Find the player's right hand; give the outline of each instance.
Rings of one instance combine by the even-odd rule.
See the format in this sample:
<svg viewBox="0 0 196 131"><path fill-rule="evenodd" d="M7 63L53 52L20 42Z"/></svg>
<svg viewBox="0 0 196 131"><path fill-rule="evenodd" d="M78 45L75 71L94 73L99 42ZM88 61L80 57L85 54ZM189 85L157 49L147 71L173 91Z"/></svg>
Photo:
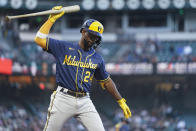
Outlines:
<svg viewBox="0 0 196 131"><path fill-rule="evenodd" d="M131 118L131 112L127 104L126 105L126 100L123 98L117 101L119 105L123 111L124 116L127 120L130 116Z"/></svg>
<svg viewBox="0 0 196 131"><path fill-rule="evenodd" d="M49 17L49 20L53 23L55 23L55 21L64 15L64 11L60 12L62 13L55 14L51 14ZM61 6L56 6L51 9L53 10L59 10L63 7Z"/></svg>

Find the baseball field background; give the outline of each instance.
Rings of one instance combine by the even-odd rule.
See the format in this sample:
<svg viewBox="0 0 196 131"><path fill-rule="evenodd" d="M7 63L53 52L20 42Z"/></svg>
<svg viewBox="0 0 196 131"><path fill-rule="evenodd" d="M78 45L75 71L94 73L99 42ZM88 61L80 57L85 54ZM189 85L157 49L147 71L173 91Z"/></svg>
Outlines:
<svg viewBox="0 0 196 131"><path fill-rule="evenodd" d="M59 5L65 6L80 5L80 11L66 14L56 22L51 31L49 36L61 40L65 40L77 43L81 36L80 32L80 28L83 22L90 18L100 21L104 27L103 39L101 44L96 50L103 58L106 64L106 69L110 74L116 84L119 91L127 100L133 116L128 121L129 131L196 131L196 36L196 0L0 0L0 131L39 131L43 130L46 119L50 96L56 86L55 79L56 68L54 57L48 53L44 51L34 43L34 38L41 25L48 19L48 15L38 16L16 19L8 21L4 17L8 15L12 16L49 10L53 7ZM102 119L106 131L115 131L115 125L120 122L123 115L118 105L104 89L102 89L96 81L93 81L91 97ZM74 119L70 119L63 127L62 131L85 131L85 129L79 122Z"/></svg>

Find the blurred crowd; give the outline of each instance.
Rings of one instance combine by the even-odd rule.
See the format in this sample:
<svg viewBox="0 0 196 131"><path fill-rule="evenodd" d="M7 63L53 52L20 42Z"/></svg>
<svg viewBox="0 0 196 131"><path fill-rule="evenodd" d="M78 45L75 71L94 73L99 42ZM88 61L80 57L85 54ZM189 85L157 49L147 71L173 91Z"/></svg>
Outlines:
<svg viewBox="0 0 196 131"><path fill-rule="evenodd" d="M37 75L41 74L42 75L55 74L55 64L54 66L55 61L54 57L43 51L41 47L37 46L34 42L24 42L20 41L19 34L17 30L14 27L12 22L5 22L2 18L0 25L0 57L1 59L6 58L11 59L13 63L13 68L12 70L14 74L28 74Z"/></svg>
<svg viewBox="0 0 196 131"><path fill-rule="evenodd" d="M147 62L151 63L164 62L195 62L196 60L196 53L194 49L196 48L195 44L196 42L186 41L160 41L156 39L154 39L154 40L149 38L145 40L137 40L131 41L127 44L129 44L129 48L124 52L120 59L118 59L118 62Z"/></svg>
<svg viewBox="0 0 196 131"><path fill-rule="evenodd" d="M131 118L127 120L123 118L122 110L118 109L114 113L114 115L113 120L106 119L101 113L101 115L106 131L195 131L196 129L192 127L188 127L186 121L182 119L180 119L180 116L176 114L171 105L163 105L160 106L160 107L149 110L145 109L139 110L132 110L132 116ZM0 104L0 131L39 131L43 130L46 120L47 110L47 106L42 104L34 103L33 105L36 109L34 114L32 111L25 107L21 105L16 103L11 103L13 104L5 105ZM86 130L82 124L78 122L74 117L64 124L62 131L86 131ZM113 122L113 125L107 123Z"/></svg>
<svg viewBox="0 0 196 131"><path fill-rule="evenodd" d="M117 44L112 43L108 44L109 43L103 43L99 49L98 47L98 51L104 58L105 62L115 62L119 63L126 62L147 62L151 63L164 62L196 62L196 41L160 41L157 39L153 40L149 38L145 40L137 40L133 39L123 43L119 41ZM10 58L13 62L13 74L23 74L42 75L55 74L56 69L55 68L55 60L53 56L44 51L32 41L33 42L24 42L20 41L19 34L12 22L6 22L3 20L1 20L0 27L0 58ZM106 59L106 53L110 57ZM109 48L105 48L106 45ZM112 52L116 52L115 54Z"/></svg>
<svg viewBox="0 0 196 131"><path fill-rule="evenodd" d="M8 106L2 105L0 107L0 131L21 131L25 130L34 131L41 131L41 128L43 128L45 120L46 113L41 111L38 111L36 115L32 115L31 113L27 112L24 107L18 105L17 106L15 102L12 106Z"/></svg>
<svg viewBox="0 0 196 131"><path fill-rule="evenodd" d="M171 105L168 105L164 104L157 108L153 108L152 110L142 109L136 110L132 110L132 112L133 116L129 119L127 120L123 119L123 115L121 111L119 110L118 109L115 113L115 120L117 123L115 128L118 129L115 131L195 131L196 129L195 129L192 127L188 127L186 121L180 117L180 115L176 113L173 109ZM122 130L120 130L121 128L122 126Z"/></svg>

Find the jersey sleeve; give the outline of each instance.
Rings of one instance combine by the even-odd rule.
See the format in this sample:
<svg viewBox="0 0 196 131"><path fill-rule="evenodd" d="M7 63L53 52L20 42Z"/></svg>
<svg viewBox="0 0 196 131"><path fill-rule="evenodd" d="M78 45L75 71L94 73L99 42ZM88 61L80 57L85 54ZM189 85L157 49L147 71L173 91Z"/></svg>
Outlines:
<svg viewBox="0 0 196 131"><path fill-rule="evenodd" d="M46 51L52 54L56 57L60 55L60 53L61 55L63 51L65 51L67 44L65 41L55 40L57 39L48 38L46 44Z"/></svg>
<svg viewBox="0 0 196 131"><path fill-rule="evenodd" d="M104 62L102 58L101 57L101 61L99 65L98 66L98 67L95 72L95 79L100 82L101 82L105 81L109 79L109 73L106 71Z"/></svg>

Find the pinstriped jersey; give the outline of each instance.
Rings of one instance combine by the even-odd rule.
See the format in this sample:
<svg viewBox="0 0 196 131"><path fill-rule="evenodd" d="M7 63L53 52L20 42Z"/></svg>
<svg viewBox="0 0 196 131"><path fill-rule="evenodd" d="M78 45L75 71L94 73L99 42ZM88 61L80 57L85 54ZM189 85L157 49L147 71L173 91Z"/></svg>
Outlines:
<svg viewBox="0 0 196 131"><path fill-rule="evenodd" d="M91 87L92 79L95 77L96 80L100 81L104 81L108 79L109 78L109 74L108 73L105 69L105 65L103 60L101 56L92 48L88 51L85 51L81 48L80 47L78 43L73 43L65 41L56 40L51 38L49 38L47 42L47 52L51 53L55 58L56 60L56 81L57 85L59 85L65 88L69 89L73 91L78 91L89 92Z"/></svg>

